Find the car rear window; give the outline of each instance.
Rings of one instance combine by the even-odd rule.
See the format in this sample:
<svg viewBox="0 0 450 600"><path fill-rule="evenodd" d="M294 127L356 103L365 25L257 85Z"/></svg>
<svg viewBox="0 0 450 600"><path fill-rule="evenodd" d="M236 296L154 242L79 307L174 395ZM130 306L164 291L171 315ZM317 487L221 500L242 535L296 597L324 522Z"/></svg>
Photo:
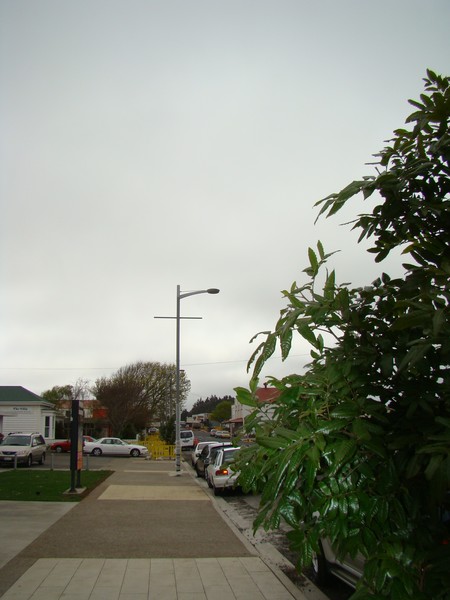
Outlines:
<svg viewBox="0 0 450 600"><path fill-rule="evenodd" d="M227 450L223 452L222 460L222 464L228 464L233 462L234 461L234 457L238 449L239 448L234 448L231 450Z"/></svg>
<svg viewBox="0 0 450 600"><path fill-rule="evenodd" d="M221 448L219 447L217 448L212 448L210 452L210 456L211 462L213 462L218 453Z"/></svg>

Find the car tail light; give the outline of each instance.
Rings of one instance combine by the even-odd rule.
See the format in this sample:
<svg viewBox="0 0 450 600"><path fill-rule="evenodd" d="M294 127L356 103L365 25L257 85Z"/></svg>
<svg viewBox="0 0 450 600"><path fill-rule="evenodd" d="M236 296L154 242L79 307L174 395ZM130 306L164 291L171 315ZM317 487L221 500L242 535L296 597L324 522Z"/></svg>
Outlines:
<svg viewBox="0 0 450 600"><path fill-rule="evenodd" d="M229 473L229 472L227 468L223 468L221 469L217 469L215 473L216 476L224 475L228 475Z"/></svg>

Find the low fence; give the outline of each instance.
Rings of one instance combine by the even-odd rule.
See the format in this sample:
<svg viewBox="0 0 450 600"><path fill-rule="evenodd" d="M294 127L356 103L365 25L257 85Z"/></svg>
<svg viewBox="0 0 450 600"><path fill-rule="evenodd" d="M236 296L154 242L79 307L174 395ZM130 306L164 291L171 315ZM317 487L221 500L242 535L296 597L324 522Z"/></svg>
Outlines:
<svg viewBox="0 0 450 600"><path fill-rule="evenodd" d="M160 440L158 436L148 436L145 440L137 442L140 444L145 446L149 450L152 459L175 459L176 453L176 446L167 444Z"/></svg>

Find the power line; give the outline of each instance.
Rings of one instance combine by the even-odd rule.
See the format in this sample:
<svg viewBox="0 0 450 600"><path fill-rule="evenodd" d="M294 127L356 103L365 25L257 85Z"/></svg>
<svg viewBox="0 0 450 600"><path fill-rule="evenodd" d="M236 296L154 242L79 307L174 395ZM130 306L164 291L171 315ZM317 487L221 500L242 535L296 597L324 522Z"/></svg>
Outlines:
<svg viewBox="0 0 450 600"><path fill-rule="evenodd" d="M25 370L48 371L55 371L62 370L60 371L75 370L105 370L116 369L120 367L83 367L78 367L0 367L0 370L4 371L9 370Z"/></svg>
<svg viewBox="0 0 450 600"><path fill-rule="evenodd" d="M121 368L116 366L104 367L87 367L79 366L77 367L0 367L0 371L14 370L55 371L84 370L82 371L91 370L113 370ZM249 359L241 359L237 360L204 362L196 363L186 363L182 365L186 367L226 364L247 363ZM291 355L287 358L292 358L306 356L310 356L308 353ZM273 356L269 359L281 359L281 356Z"/></svg>

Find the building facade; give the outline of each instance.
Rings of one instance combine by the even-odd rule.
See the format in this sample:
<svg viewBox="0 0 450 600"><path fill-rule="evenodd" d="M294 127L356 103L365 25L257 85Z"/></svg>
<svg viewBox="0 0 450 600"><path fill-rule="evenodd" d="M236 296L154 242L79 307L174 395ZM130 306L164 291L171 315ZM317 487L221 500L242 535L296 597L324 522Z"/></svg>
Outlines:
<svg viewBox="0 0 450 600"><path fill-rule="evenodd" d="M53 404L21 386L0 386L0 433L3 435L13 432L37 432L42 434L45 439L54 439L55 435L56 411Z"/></svg>

